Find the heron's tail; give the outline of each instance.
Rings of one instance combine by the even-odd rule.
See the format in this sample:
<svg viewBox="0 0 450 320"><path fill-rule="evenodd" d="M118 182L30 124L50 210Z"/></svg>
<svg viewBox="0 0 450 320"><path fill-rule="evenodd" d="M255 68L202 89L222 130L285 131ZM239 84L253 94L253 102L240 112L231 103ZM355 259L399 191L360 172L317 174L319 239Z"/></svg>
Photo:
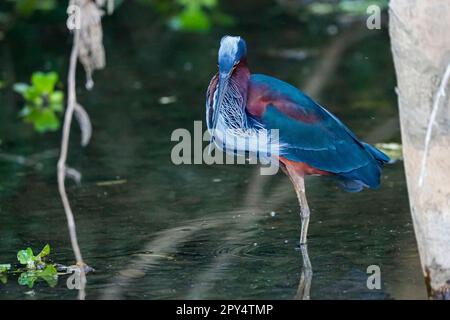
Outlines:
<svg viewBox="0 0 450 320"><path fill-rule="evenodd" d="M362 143L366 151L372 156L375 161L370 162L364 166L349 172L343 173L339 175L339 181L340 187L344 190L348 192L359 192L365 187L371 188L375 189L379 187L380 183L381 170L384 164L389 162L390 158L385 154L372 145L366 143Z"/></svg>

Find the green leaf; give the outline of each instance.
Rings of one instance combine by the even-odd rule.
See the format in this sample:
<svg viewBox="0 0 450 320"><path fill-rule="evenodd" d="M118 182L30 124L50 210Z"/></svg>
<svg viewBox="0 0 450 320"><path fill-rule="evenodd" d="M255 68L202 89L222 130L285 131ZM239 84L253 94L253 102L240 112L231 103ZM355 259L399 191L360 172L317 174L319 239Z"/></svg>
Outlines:
<svg viewBox="0 0 450 320"><path fill-rule="evenodd" d="M44 73L39 71L40 72L34 72L31 77L31 84L36 88L37 88L42 85L45 81L46 76L45 75Z"/></svg>
<svg viewBox="0 0 450 320"><path fill-rule="evenodd" d="M11 268L11 264L0 264L0 273L6 272L10 270Z"/></svg>
<svg viewBox="0 0 450 320"><path fill-rule="evenodd" d="M25 120L27 122L31 123L35 123L39 119L41 111L28 105L20 112L24 114Z"/></svg>
<svg viewBox="0 0 450 320"><path fill-rule="evenodd" d="M52 93L51 93L49 97L50 108L54 111L58 112L62 112L64 108L63 109L64 99L64 93L61 91L56 91Z"/></svg>
<svg viewBox="0 0 450 320"><path fill-rule="evenodd" d="M18 283L21 285L28 286L29 288L33 288L34 284L38 278L38 277L35 272L29 271L31 272L25 272L21 273L20 278L19 276Z"/></svg>
<svg viewBox="0 0 450 320"><path fill-rule="evenodd" d="M58 278L57 271L54 265L47 265L44 270L40 271L38 274L39 277L45 280L50 287L52 287L56 286Z"/></svg>
<svg viewBox="0 0 450 320"><path fill-rule="evenodd" d="M50 103L55 104L63 104L64 100L64 93L61 91L54 91L54 92L50 94L49 99Z"/></svg>
<svg viewBox="0 0 450 320"><path fill-rule="evenodd" d="M39 91L33 86L29 86L23 93L23 95L24 99L30 102L34 102L41 95Z"/></svg>
<svg viewBox="0 0 450 320"><path fill-rule="evenodd" d="M47 94L48 94L54 91L54 87L58 80L58 76L56 72L50 72L46 74L42 72L35 72L32 76L31 81L32 85L42 94L46 93Z"/></svg>
<svg viewBox="0 0 450 320"><path fill-rule="evenodd" d="M54 265L48 265L42 270L32 270L25 272L21 273L20 278L19 276L18 283L21 285L25 285L29 287L29 288L33 288L36 281L40 279L46 281L49 286L52 287L56 286L58 278L57 271Z"/></svg>
<svg viewBox="0 0 450 320"><path fill-rule="evenodd" d="M31 248L28 248L24 250L20 250L17 255L17 258L21 265L26 265L28 269L35 269L35 265L34 256L33 252Z"/></svg>
<svg viewBox="0 0 450 320"><path fill-rule="evenodd" d="M44 103L44 99L43 96L39 95L35 97L32 101L33 105L38 108L43 107Z"/></svg>
<svg viewBox="0 0 450 320"><path fill-rule="evenodd" d="M34 123L35 129L39 132L56 131L59 127L60 123L53 110L49 109L45 109L41 111L39 116Z"/></svg>
<svg viewBox="0 0 450 320"><path fill-rule="evenodd" d="M42 251L35 257L40 260L44 257L49 255L50 253L50 245L48 244L46 244L44 248L43 247Z"/></svg>
<svg viewBox="0 0 450 320"><path fill-rule="evenodd" d="M36 131L43 133L49 131L55 131L59 128L60 124L59 120L56 116L53 110L49 108L43 109L32 109L30 113L25 117L26 122L32 123L34 126Z"/></svg>

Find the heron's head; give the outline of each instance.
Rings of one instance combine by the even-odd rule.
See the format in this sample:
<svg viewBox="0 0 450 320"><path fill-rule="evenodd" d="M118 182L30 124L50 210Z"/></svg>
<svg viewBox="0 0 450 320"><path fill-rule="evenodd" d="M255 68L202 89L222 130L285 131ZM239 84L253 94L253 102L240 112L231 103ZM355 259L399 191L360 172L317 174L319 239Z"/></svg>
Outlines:
<svg viewBox="0 0 450 320"><path fill-rule="evenodd" d="M247 52L247 48L244 39L238 36L224 36L220 42L220 46L218 56L219 75L223 78L229 77L232 72L242 59L246 57Z"/></svg>
<svg viewBox="0 0 450 320"><path fill-rule="evenodd" d="M238 36L224 36L221 40L218 55L219 78L218 80L216 101L214 108L211 124L211 129L216 129L218 118L222 108L224 108L223 103L224 99L229 87L229 82L234 70L243 59L245 59L247 52L245 40ZM211 138L212 140L214 136L214 132Z"/></svg>

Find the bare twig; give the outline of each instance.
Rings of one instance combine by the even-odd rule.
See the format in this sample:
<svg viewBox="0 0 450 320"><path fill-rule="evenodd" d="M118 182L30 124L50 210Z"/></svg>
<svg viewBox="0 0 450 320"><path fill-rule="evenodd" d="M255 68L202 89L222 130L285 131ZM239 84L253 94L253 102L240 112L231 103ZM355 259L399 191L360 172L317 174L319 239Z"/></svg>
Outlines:
<svg viewBox="0 0 450 320"><path fill-rule="evenodd" d="M80 125L82 133L81 145L86 146L89 142L92 132L91 122L87 113L82 106L77 103L76 94L76 66L79 59L85 70L87 78L87 86L89 89L93 86L92 75L93 70L104 68L105 63L104 50L102 42L102 35L101 18L103 14L101 8L105 3L105 1L77 0L71 0L68 5L76 5L80 10L81 18L81 25L74 28L74 38L70 58L68 78L68 90L67 107L64 120L60 154L57 166L58 186L64 209L66 216L72 248L78 265L80 270L80 278L79 299L85 299L86 271L78 241L74 216L67 195L65 185L65 180L66 176L73 179L79 184L82 175L76 170L66 165L69 143L70 130L74 113ZM113 6L113 0L108 0L108 6L109 12L112 12Z"/></svg>
<svg viewBox="0 0 450 320"><path fill-rule="evenodd" d="M76 68L78 57L78 49L80 38L79 30L75 29L74 32L74 40L71 53L68 77L68 91L67 108L64 121L60 155L57 166L58 184L59 191L63 204L68 226L72 248L75 255L76 261L80 268L80 280L79 299L85 299L85 290L86 278L84 270L84 264L80 249L78 242L74 217L67 195L65 187L66 163L68 151L70 131L73 116L76 106L76 81L75 77L76 73Z"/></svg>
<svg viewBox="0 0 450 320"><path fill-rule="evenodd" d="M419 187L422 187L426 173L426 169L429 150L433 127L435 123L440 103L441 98L445 96L445 90L449 82L450 76L450 62L447 67L435 97L430 118L428 123L426 136L425 139L425 145L422 159L421 170L419 180Z"/></svg>

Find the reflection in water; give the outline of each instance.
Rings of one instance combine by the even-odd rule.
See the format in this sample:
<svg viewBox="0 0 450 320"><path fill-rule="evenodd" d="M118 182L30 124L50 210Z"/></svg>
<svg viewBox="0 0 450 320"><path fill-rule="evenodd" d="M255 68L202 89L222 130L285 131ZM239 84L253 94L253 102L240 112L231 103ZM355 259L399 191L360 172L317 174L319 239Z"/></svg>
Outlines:
<svg viewBox="0 0 450 320"><path fill-rule="evenodd" d="M124 299L124 292L129 291L135 280L144 277L149 269L153 266L166 262L171 259L170 253L175 251L177 247L202 228L214 227L214 224L203 224L198 221L193 221L191 224L180 227L172 228L160 233L155 240L149 242L144 248L143 252L135 254L134 257L130 258L131 262L124 269L120 271L118 275L112 279L110 286L105 289L101 299Z"/></svg>
<svg viewBox="0 0 450 320"><path fill-rule="evenodd" d="M295 298L301 300L310 300L310 291L313 274L312 268L310 260L308 253L307 244L302 244L299 249L300 249L302 256L302 267L300 280Z"/></svg>

